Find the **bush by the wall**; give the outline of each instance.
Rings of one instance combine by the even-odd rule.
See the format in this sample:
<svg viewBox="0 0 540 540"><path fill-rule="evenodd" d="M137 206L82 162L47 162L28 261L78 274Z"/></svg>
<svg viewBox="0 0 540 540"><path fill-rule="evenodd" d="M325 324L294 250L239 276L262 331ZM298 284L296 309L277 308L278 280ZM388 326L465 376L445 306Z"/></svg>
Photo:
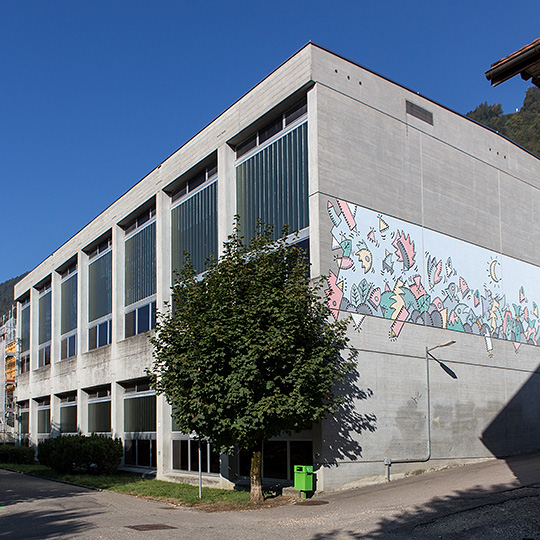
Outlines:
<svg viewBox="0 0 540 540"><path fill-rule="evenodd" d="M49 467L58 472L63 473L71 472L75 469L83 469L89 472L106 473L114 472L120 463L123 453L122 443L120 439L114 439L101 435L77 436L64 436L48 439L40 443L38 447L38 459L41 464Z"/></svg>
<svg viewBox="0 0 540 540"><path fill-rule="evenodd" d="M12 445L14 444L0 444L0 463L25 464L31 464L35 462L35 452L34 448Z"/></svg>

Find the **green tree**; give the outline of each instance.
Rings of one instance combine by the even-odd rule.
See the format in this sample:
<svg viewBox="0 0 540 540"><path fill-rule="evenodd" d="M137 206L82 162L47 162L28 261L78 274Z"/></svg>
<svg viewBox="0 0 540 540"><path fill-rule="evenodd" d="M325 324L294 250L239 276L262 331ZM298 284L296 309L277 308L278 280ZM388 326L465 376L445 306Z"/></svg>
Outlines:
<svg viewBox="0 0 540 540"><path fill-rule="evenodd" d="M535 87L531 87L526 90L523 105L519 111L507 114L503 114L503 110L501 104L488 105L486 102L478 106L472 111L468 112L467 116L507 137L536 155L540 157L540 89Z"/></svg>
<svg viewBox="0 0 540 540"><path fill-rule="evenodd" d="M271 228L259 226L256 237L246 246L240 234L237 220L220 259L210 261L208 271L198 278L189 262L182 271L173 289L173 310L159 316L153 344L154 363L149 373L152 385L173 406L174 416L181 430L186 433L196 432L200 438L207 438L216 450L231 452L235 447L252 453L250 477L251 500L257 504L263 501L261 470L263 442L282 433L306 429L336 410L342 401L335 391L335 384L354 368L353 357L346 359L340 355L347 343L346 322L329 322L329 309L320 295L323 280L312 286L309 281L309 263L302 249L281 239L273 242Z"/></svg>

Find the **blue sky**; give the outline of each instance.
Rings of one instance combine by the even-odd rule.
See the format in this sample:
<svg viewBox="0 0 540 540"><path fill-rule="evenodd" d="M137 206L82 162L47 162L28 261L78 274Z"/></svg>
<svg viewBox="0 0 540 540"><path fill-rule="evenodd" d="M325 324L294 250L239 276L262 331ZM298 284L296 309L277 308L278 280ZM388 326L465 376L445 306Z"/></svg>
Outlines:
<svg viewBox="0 0 540 540"><path fill-rule="evenodd" d="M32 269L185 142L295 52L311 40L464 115L481 102L502 103L505 113L520 107L528 84L517 78L493 89L483 76L490 64L540 36L538 2L525 0L513 5L499 0L439 2L427 1L289 1L255 2L240 1L92 0L5 0L0 3L0 198L3 215L0 260L0 282Z"/></svg>

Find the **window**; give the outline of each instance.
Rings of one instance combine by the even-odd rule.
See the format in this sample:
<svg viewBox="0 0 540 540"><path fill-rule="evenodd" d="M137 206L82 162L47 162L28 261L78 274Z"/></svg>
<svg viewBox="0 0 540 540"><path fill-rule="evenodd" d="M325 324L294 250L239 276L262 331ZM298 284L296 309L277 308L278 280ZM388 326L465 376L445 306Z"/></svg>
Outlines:
<svg viewBox="0 0 540 540"><path fill-rule="evenodd" d="M77 397L75 392L60 396L60 432L63 434L73 434L78 432L77 415Z"/></svg>
<svg viewBox="0 0 540 540"><path fill-rule="evenodd" d="M156 399L155 392L150 390L148 381L138 381L124 386L125 393L124 400L124 432L126 433L124 447L125 452L124 457L124 464L145 467L156 467L156 461Z"/></svg>
<svg viewBox="0 0 540 540"><path fill-rule="evenodd" d="M30 302L29 298L21 303L21 353L29 352L30 346Z"/></svg>
<svg viewBox="0 0 540 540"><path fill-rule="evenodd" d="M77 352L77 265L73 264L66 269L61 274L62 277L61 288L61 360L76 356Z"/></svg>
<svg viewBox="0 0 540 540"><path fill-rule="evenodd" d="M181 198L177 197L178 191L171 197L173 202L180 201L171 211L171 237L172 271L179 271L185 264L185 252L189 252L191 261L196 272L203 272L206 268L206 260L213 254L217 254L217 181L217 168L205 169L204 177L205 187L192 195ZM192 193L189 188L186 193Z"/></svg>
<svg viewBox="0 0 540 540"><path fill-rule="evenodd" d="M87 253L90 260L88 271L88 351L110 344L112 339L112 321L111 317L112 307L112 258L111 241L110 237L99 243ZM71 345L76 348L76 342ZM68 341L67 347L71 346Z"/></svg>
<svg viewBox="0 0 540 540"><path fill-rule="evenodd" d="M266 441L263 446L263 477L274 479L293 480L294 477L293 470L294 465L313 465L313 444L311 440L300 441L296 440L277 440L272 441ZM241 450L239 453L239 474L242 476L249 476L250 464L250 454Z"/></svg>
<svg viewBox="0 0 540 540"><path fill-rule="evenodd" d="M307 123L304 122L294 129L281 136L236 166L237 193L237 212L240 217L240 223L244 237L248 241L254 236L258 220L274 226L274 238L278 238L282 232L284 225L288 225L290 232L302 230L308 226L308 160Z"/></svg>
<svg viewBox="0 0 540 540"><path fill-rule="evenodd" d="M188 437L172 441L172 469L179 470L190 472L199 472L199 441ZM215 473L219 474L220 470L220 454L212 450L208 442L204 440L200 442L201 458L201 472L206 473Z"/></svg>
<svg viewBox="0 0 540 540"><path fill-rule="evenodd" d="M152 207L141 214L126 225L125 256L125 338L138 334L145 332L155 327L156 260L156 248L155 209Z"/></svg>
<svg viewBox="0 0 540 540"><path fill-rule="evenodd" d="M49 282L39 288L38 287L39 297L39 301L38 305L39 309L38 326L38 367L42 367L50 364L51 358L51 284Z"/></svg>
<svg viewBox="0 0 540 540"><path fill-rule="evenodd" d="M22 354L20 357L19 364L19 373L22 374L30 371L30 356L27 352L26 354Z"/></svg>
<svg viewBox="0 0 540 540"><path fill-rule="evenodd" d="M156 302L154 301L149 304L143 304L142 306L127 312L125 316L125 336L126 338L149 331L151 329L155 328L156 320Z"/></svg>
<svg viewBox="0 0 540 540"><path fill-rule="evenodd" d="M47 397L36 399L37 406L38 422L37 432L39 436L40 435L49 434L51 426L50 419L50 399L51 398Z"/></svg>
<svg viewBox="0 0 540 540"><path fill-rule="evenodd" d="M87 390L88 398L88 431L91 433L111 433L111 393L110 386L105 386Z"/></svg>
<svg viewBox="0 0 540 540"><path fill-rule="evenodd" d="M303 99L286 112L274 120L269 123L257 132L246 139L236 146L236 158L238 159L247 154L252 150L268 141L300 119L303 119L307 114L307 100Z"/></svg>
<svg viewBox="0 0 540 540"><path fill-rule="evenodd" d="M23 401L18 404L19 433L21 436L25 436L29 434L29 401Z"/></svg>

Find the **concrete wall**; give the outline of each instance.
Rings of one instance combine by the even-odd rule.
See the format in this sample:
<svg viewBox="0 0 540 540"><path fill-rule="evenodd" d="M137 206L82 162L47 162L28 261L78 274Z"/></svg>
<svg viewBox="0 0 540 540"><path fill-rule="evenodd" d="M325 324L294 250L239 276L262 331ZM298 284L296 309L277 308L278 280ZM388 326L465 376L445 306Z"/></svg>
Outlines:
<svg viewBox="0 0 540 540"><path fill-rule="evenodd" d="M317 82L309 97L316 110L317 156L312 155L311 204L319 209L317 230L311 222L311 239L316 235L317 252L312 260L320 274L337 274L334 299L350 296L351 285L362 276L373 282L384 280L393 290L401 267L394 252L395 273L382 276L365 272L353 248L351 258L356 267L344 271L340 266L345 250L332 245L332 223L329 217L329 201L344 219L337 200L398 219L404 231L414 223L442 243L460 240L465 251L486 248L494 259L515 258L506 265L519 265L540 279L540 252L535 241L540 231L534 216L540 201L540 161L503 138L478 125L339 58L323 53L314 56L314 78ZM391 458L393 473L436 466L450 462L540 449L540 407L530 397L538 385L536 372L540 356L535 337L527 345L493 338L491 355L483 336L405 322L396 336L391 333L395 320L356 315L350 326L351 347L358 349L358 377L343 387L344 395L351 396L341 416L323 423L319 478L326 489L385 474L384 459ZM502 302L513 287L517 293L520 283L491 283L487 267L470 263L467 271L473 281L489 286ZM433 113L433 126L405 112L407 99ZM456 344L432 352L453 373L454 377L430 359L427 372L425 349L452 339ZM430 293L422 238L416 245L419 278ZM532 297L521 301L530 307L529 319L534 319ZM371 246L367 228L362 234L368 251ZM373 242L382 242L379 230L374 230ZM342 303L339 318L347 316L347 306ZM445 280L458 284L459 273ZM536 289L533 278L529 289ZM458 300L465 301L458 289Z"/></svg>

